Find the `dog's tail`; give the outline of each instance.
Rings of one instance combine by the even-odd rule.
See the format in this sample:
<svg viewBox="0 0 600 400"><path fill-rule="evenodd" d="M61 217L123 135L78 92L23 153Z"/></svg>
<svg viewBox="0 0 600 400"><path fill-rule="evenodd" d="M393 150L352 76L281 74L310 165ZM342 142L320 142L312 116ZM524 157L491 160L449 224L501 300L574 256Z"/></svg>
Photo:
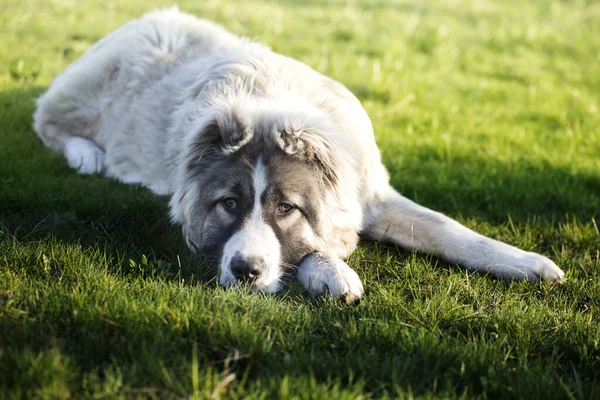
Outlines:
<svg viewBox="0 0 600 400"><path fill-rule="evenodd" d="M369 239L389 241L407 249L413 249L432 254L452 264L458 264L468 269L489 272L499 277L520 279L557 281L563 278L564 274L550 259L535 253L526 252L504 243L483 236L442 214L423 207L404 197L390 187L368 206L364 217L363 232Z"/></svg>

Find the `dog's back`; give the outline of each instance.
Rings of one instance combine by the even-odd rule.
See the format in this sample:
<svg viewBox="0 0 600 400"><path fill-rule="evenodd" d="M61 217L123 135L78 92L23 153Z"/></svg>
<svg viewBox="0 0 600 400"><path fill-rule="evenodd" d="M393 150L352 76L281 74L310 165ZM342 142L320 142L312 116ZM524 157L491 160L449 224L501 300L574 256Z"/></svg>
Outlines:
<svg viewBox="0 0 600 400"><path fill-rule="evenodd" d="M79 59L70 66L53 81L48 91L38 99L38 107L34 117L34 125L37 132L47 146L60 153L63 149L66 141L64 136L75 136L94 139L99 129L100 118L106 115L106 110L116 98L134 95L144 91L149 83L163 77L167 69L172 68L185 58L197 53L214 51L219 48L233 46L240 42L237 37L216 24L182 13L175 8L151 12L123 26L96 43Z"/></svg>

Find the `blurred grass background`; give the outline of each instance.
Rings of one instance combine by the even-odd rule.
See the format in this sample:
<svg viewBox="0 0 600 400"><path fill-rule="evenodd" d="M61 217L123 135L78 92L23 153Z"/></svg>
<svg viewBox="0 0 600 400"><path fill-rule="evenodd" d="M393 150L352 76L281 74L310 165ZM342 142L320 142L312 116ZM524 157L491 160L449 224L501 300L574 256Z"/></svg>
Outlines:
<svg viewBox="0 0 600 400"><path fill-rule="evenodd" d="M7 398L382 398L600 398L596 385L600 375L600 234L598 228L600 198L600 3L589 1L316 1L180 1L181 9L215 21L238 34L252 37L344 83L363 103L371 117L394 186L411 199L445 213L484 234L550 257L567 272L568 282L557 286L501 281L468 273L429 257L377 243L364 243L350 260L368 289L359 307L346 307L331 301L312 301L294 281L280 296L252 295L239 290L224 291L211 279L214 274L184 248L178 228L168 224L166 199L99 177L82 177L69 170L64 160L44 149L31 128L34 101L57 75L103 35L154 7L171 5L160 1L1 1L0 12L0 389Z"/></svg>

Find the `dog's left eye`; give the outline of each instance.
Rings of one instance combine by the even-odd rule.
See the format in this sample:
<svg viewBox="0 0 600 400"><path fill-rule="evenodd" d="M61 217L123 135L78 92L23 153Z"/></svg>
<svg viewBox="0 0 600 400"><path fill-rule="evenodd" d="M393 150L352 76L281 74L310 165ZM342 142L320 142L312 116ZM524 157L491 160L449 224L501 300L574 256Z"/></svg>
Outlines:
<svg viewBox="0 0 600 400"><path fill-rule="evenodd" d="M224 200L223 203L226 208L227 209L233 211L237 209L237 204L235 200L231 198L228 198Z"/></svg>
<svg viewBox="0 0 600 400"><path fill-rule="evenodd" d="M283 215L290 213L293 209L294 207L291 205L287 203L280 203L277 211L280 214L285 214Z"/></svg>

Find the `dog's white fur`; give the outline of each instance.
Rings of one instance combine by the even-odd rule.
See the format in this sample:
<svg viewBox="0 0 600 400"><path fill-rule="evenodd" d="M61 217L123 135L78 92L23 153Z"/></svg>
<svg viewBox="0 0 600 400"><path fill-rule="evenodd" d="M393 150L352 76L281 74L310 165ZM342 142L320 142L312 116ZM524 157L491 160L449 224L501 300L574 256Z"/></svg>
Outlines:
<svg viewBox="0 0 600 400"><path fill-rule="evenodd" d="M173 220L182 224L187 239L190 234L189 222L196 198L185 167L196 154L190 153L199 131L217 117L226 125L231 114L265 129L297 124L300 128L308 126L317 149L336 171L337 186L323 205L323 224L333 233L315 245L335 261L325 263L322 258L307 263L299 272L299 280L316 295L328 288L336 296L350 295L359 298L363 290L359 277L342 260L354 250L355 240L345 238L359 232L374 240L385 239L408 249L416 249L473 270L484 271L503 278L558 281L565 275L551 260L538 254L524 251L478 234L447 217L418 205L397 193L391 186L374 140L371 122L359 101L341 84L319 74L300 62L274 53L264 46L236 36L213 23L171 9L152 12L120 28L92 46L86 54L57 77L46 93L39 99L35 119L35 128L45 145L65 156L70 166L82 174L103 173L127 183L140 183L156 193L173 195L170 203ZM275 259L279 253L273 237L259 222L246 229L263 230L264 245ZM240 236L226 245L225 258L235 251L249 251L247 236ZM279 289L278 276L265 283L267 292ZM220 282L226 285L232 279L224 270ZM226 150L234 153L243 141Z"/></svg>

